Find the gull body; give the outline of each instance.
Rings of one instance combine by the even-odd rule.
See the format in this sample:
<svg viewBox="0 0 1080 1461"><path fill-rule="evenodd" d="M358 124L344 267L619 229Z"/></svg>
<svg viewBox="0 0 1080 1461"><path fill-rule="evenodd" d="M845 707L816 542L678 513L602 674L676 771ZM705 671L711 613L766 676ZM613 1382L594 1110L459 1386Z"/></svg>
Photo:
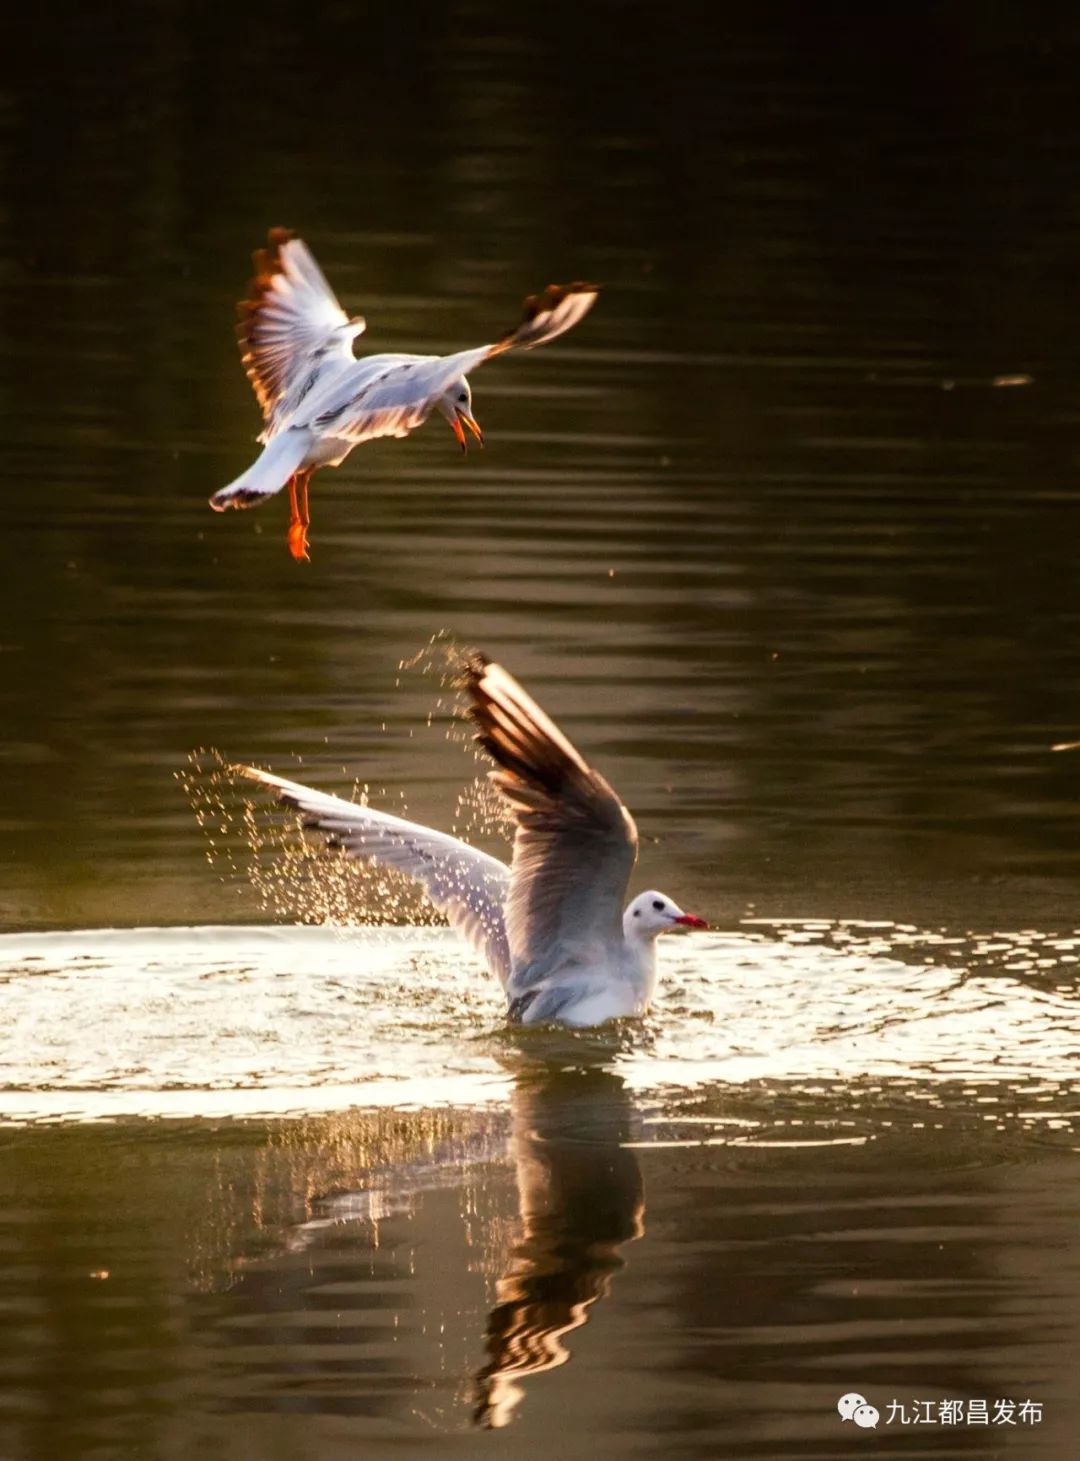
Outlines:
<svg viewBox="0 0 1080 1461"><path fill-rule="evenodd" d="M303 786L252 767L233 768L239 774L275 791L282 801L299 811L306 827L325 833L332 844L352 855L398 869L421 883L429 899L480 955L504 987L510 1021L525 1024L558 1023L582 1028L646 1012L657 983L656 942L664 932L707 925L663 894L649 889L622 907L637 851L637 833L632 817L615 792L507 671L477 654L465 665L464 686L477 741L496 763L489 777L510 809L516 826L510 865L446 834Z"/></svg>
<svg viewBox="0 0 1080 1461"><path fill-rule="evenodd" d="M255 276L241 305L238 330L244 365L264 414L263 452L244 473L209 499L217 511L254 506L290 486L292 513L288 544L295 558L307 557L308 485L312 473L320 467L339 465L357 444L381 437L405 437L437 411L446 419L461 447L466 448L465 427L482 443L482 432L473 415L468 375L487 359L514 349L531 349L567 331L587 313L597 296L594 285L554 286L526 300L524 320L495 343L443 356L388 353L356 358L352 345L367 327L364 318L345 314L306 244L287 230L273 229L267 247L255 254Z"/></svg>

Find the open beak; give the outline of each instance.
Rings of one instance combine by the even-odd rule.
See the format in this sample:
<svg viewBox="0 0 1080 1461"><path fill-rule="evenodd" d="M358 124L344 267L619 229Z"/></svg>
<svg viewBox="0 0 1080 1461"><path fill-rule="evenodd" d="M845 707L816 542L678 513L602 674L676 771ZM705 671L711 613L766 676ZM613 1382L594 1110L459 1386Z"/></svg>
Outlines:
<svg viewBox="0 0 1080 1461"><path fill-rule="evenodd" d="M479 445L483 447L483 434L479 425L472 415L460 408L456 408L458 420L456 424L456 433L464 450L466 445L464 435L461 431L461 423L463 422Z"/></svg>
<svg viewBox="0 0 1080 1461"><path fill-rule="evenodd" d="M683 914L673 920L676 925L692 928L701 929L707 929L709 926L706 920L692 914Z"/></svg>

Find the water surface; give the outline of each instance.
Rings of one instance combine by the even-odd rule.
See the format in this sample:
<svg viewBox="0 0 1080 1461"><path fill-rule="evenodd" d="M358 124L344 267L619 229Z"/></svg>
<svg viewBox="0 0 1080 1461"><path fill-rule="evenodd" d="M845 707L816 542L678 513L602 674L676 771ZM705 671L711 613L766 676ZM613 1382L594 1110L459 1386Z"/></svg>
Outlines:
<svg viewBox="0 0 1080 1461"><path fill-rule="evenodd" d="M598 1435L624 1435L647 1455L658 1428L676 1431L683 1454L843 1454L836 1399L856 1387L879 1405L982 1398L1038 1401L1044 1418L1024 1431L1022 1455L1061 1455L1074 1426L1077 1268L1067 1205L1077 1198L1077 938L999 933L952 939L909 928L819 921L668 940L664 990L650 1019L602 1032L506 1031L497 994L446 930L182 929L5 936L0 942L0 973L13 1036L0 1074L8 1325L0 1349L10 1388L1 1432L18 1452L103 1447L105 1454L185 1453L343 1456L356 1446L469 1448L469 1431L514 1429L514 1453L541 1454L557 1413L569 1454L588 1454ZM938 1454L928 1429L892 1424L900 1453ZM51 1376L74 1345L80 1359L61 1418ZM967 1431L964 1454L997 1455Z"/></svg>

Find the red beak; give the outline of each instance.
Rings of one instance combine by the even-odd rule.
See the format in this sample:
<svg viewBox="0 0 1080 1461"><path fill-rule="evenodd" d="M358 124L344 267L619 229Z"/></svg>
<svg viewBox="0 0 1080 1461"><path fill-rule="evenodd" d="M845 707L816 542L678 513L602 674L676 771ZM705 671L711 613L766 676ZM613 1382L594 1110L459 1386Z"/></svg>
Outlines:
<svg viewBox="0 0 1080 1461"><path fill-rule="evenodd" d="M692 914L683 914L674 920L675 924L698 929L707 929L709 926L706 920Z"/></svg>

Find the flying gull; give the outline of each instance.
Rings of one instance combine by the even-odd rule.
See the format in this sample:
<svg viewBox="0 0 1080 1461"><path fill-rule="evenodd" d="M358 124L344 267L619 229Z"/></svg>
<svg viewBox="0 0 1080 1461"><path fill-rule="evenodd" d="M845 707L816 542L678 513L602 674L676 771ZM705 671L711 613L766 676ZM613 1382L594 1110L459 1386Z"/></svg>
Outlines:
<svg viewBox="0 0 1080 1461"><path fill-rule="evenodd" d="M362 316L347 317L306 244L287 229L271 229L268 246L254 254L255 276L239 309L238 333L245 367L263 412L262 453L242 475L209 498L215 511L254 506L289 486L291 510L288 544L294 559L307 559L308 487L313 472L323 466L338 466L359 443L382 437L405 437L438 409L464 451L466 427L482 445L482 432L472 413L469 374L488 359L514 349L532 349L564 333L580 321L596 301L597 287L589 284L553 285L526 300L523 321L493 344L442 356L393 353L355 357L352 343L367 327Z"/></svg>

